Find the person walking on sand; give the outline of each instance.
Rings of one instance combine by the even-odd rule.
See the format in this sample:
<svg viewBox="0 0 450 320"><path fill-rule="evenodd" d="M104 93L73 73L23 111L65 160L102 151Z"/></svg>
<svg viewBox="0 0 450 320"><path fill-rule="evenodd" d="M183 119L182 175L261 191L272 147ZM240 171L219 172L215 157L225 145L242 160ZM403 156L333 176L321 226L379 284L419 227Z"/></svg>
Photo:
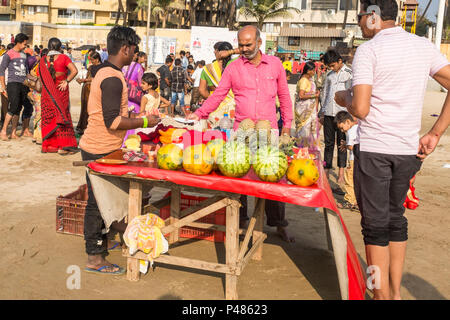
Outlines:
<svg viewBox="0 0 450 320"><path fill-rule="evenodd" d="M8 111L0 134L0 138L4 141L8 141L9 138L18 139L20 135L16 132L22 107L23 111L22 135L26 137L32 137L33 135L29 130L30 120L33 113L33 107L27 96L30 89L23 84L29 71L27 61L27 56L23 51L26 47L29 37L22 33L18 33L14 40L14 47L4 54L0 68L0 86L3 90L2 93L9 102ZM7 129L10 122L12 123L12 129L10 138L7 134ZM5 83L5 73L8 69L8 84Z"/></svg>
<svg viewBox="0 0 450 320"><path fill-rule="evenodd" d="M352 89L338 92L335 97L337 103L346 107L351 114L360 120L360 144L354 148L354 182L356 199L362 216L361 223L366 253L367 265L373 266L372 277L377 285L371 283L375 299L401 299L400 290L408 236L408 221L404 215L405 209L403 205L409 186L410 180L420 168L424 159L434 151L441 137L450 124L450 91L448 93L439 117L429 132L419 139L421 125L423 101L429 77L433 78L446 89L450 90L450 63L428 39L409 33L396 25L398 6L396 0L361 0L361 10L358 16L359 24L364 37L372 39L359 46L353 60L353 80ZM405 53L407 53L407 63L405 63Z"/></svg>
<svg viewBox="0 0 450 320"><path fill-rule="evenodd" d="M293 118L292 103L286 78L286 73L279 59L275 57L263 54L260 50L262 43L260 32L256 26L245 26L238 33L238 39L241 56L235 61L230 63L223 73L220 83L213 93L196 112L190 115L187 119L198 120L208 117L210 113L214 111L227 96L231 88L235 97L235 118L234 129L237 129L242 120L249 118L254 121L263 120L270 120L272 128L278 130L278 124L276 112L276 97L278 96L280 104L281 116L283 123L282 134L290 135L291 127ZM285 219L285 203L270 200L266 200L267 225L276 227L280 236L287 242L294 242L294 238L288 236L286 228L289 222ZM248 219L247 212L247 197L242 195L241 200L240 221L242 227Z"/></svg>

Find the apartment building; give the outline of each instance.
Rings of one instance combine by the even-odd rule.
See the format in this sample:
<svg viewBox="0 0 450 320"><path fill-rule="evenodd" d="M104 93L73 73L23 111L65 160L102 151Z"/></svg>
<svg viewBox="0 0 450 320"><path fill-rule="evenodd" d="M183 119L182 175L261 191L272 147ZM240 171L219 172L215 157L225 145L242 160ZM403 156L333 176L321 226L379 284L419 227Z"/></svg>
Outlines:
<svg viewBox="0 0 450 320"><path fill-rule="evenodd" d="M357 24L357 15L360 9L360 4L359 0L350 0L345 31L343 29L344 18L347 0L288 0L286 4L290 7L296 7L302 11L299 13L291 12L291 17L269 18L264 25L262 31L266 32L268 40L273 42L273 48L278 47L278 52L292 52L300 49L312 51L324 51L330 46L334 46L339 42L348 42L351 38L362 36L359 28ZM249 19L238 13L237 20L242 25L255 23L255 19Z"/></svg>
<svg viewBox="0 0 450 320"><path fill-rule="evenodd" d="M1 1L9 2L15 13L15 21L24 22L40 22L56 24L92 24L103 25L115 23L117 15L118 5L118 0L0 0Z"/></svg>

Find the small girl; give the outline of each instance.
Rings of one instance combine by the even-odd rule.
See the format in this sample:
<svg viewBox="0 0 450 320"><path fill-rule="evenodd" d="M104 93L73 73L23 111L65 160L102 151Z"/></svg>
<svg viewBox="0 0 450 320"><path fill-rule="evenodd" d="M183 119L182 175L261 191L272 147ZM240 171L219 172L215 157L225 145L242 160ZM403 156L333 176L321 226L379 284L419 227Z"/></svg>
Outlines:
<svg viewBox="0 0 450 320"><path fill-rule="evenodd" d="M159 108L161 107L165 109L163 114L167 115L170 102L161 96L157 91L159 84L157 76L153 73L145 73L142 78L141 83L141 87L145 94L141 100L141 104L140 108L141 112L140 115L153 115L160 116L160 112Z"/></svg>

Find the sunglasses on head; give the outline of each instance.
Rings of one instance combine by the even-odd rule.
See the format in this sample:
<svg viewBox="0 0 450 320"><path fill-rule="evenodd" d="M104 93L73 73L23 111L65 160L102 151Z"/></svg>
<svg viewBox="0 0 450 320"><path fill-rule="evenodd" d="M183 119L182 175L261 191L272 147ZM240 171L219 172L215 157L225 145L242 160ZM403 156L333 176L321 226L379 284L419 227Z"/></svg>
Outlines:
<svg viewBox="0 0 450 320"><path fill-rule="evenodd" d="M360 23L362 19L363 16L370 15L372 14L372 12L369 12L365 13L359 13L357 16L358 23Z"/></svg>

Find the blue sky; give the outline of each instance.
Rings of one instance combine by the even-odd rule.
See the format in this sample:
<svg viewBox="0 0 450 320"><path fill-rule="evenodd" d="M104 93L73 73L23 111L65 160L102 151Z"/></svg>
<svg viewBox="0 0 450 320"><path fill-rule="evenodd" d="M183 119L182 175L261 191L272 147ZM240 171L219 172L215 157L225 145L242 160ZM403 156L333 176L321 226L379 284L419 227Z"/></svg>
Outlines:
<svg viewBox="0 0 450 320"><path fill-rule="evenodd" d="M438 9L439 4L439 0L432 0L432 2L427 12L426 17L428 19L431 21L436 22L436 17ZM423 9L422 10L422 11L425 10L429 0L418 0L419 4L419 8Z"/></svg>

